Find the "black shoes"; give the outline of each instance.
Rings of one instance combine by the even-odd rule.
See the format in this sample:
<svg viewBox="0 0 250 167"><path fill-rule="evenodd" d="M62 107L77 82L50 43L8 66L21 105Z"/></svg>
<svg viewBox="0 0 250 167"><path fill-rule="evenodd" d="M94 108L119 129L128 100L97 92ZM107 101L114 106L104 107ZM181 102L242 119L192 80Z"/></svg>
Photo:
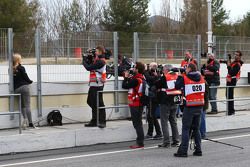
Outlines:
<svg viewBox="0 0 250 167"><path fill-rule="evenodd" d="M212 112L208 112L207 114L212 115L218 114L218 112L216 111L210 111Z"/></svg>
<svg viewBox="0 0 250 167"><path fill-rule="evenodd" d="M158 140L162 139L162 134L156 134L153 138L153 140Z"/></svg>
<svg viewBox="0 0 250 167"><path fill-rule="evenodd" d="M179 147L180 145L180 143L178 142L173 142L171 145L171 147Z"/></svg>
<svg viewBox="0 0 250 167"><path fill-rule="evenodd" d="M159 145L158 146L158 147L165 148L170 148L170 144L164 143Z"/></svg>
<svg viewBox="0 0 250 167"><path fill-rule="evenodd" d="M196 151L196 149L193 153L193 156L202 156L202 151Z"/></svg>
<svg viewBox="0 0 250 167"><path fill-rule="evenodd" d="M93 123L90 122L90 123L85 124L85 127L97 127L97 125Z"/></svg>
<svg viewBox="0 0 250 167"><path fill-rule="evenodd" d="M106 124L105 123L101 123L97 126L100 128L105 128L106 126Z"/></svg>
<svg viewBox="0 0 250 167"><path fill-rule="evenodd" d="M187 153L177 153L179 152L173 154L175 155L173 156L178 157L188 157Z"/></svg>

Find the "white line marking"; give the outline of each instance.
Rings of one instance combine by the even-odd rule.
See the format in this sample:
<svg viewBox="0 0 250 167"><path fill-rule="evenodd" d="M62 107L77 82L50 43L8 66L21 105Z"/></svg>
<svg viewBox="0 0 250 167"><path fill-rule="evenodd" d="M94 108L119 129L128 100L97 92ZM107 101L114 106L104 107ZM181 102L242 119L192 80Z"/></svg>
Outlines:
<svg viewBox="0 0 250 167"><path fill-rule="evenodd" d="M107 152L97 153L81 155L77 156L73 156L57 158L47 159L34 161L30 161L17 163L8 164L0 165L0 167L4 167L17 166L31 164L47 162L56 161L72 159L88 157L98 156L105 155L120 153L128 152L132 152L140 150L147 150L151 149L158 148L158 146L150 146L152 147L147 147L140 149L135 149L123 150ZM233 136L221 138L215 138L211 140L222 140L238 138L249 137L250 135L250 134L245 134L247 135ZM203 142L207 142L206 140L204 141L203 139Z"/></svg>

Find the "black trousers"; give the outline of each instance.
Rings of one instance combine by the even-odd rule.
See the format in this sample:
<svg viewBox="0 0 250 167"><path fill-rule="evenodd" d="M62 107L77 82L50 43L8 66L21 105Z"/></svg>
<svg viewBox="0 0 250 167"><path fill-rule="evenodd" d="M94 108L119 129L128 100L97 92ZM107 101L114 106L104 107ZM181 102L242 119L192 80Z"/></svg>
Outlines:
<svg viewBox="0 0 250 167"><path fill-rule="evenodd" d="M235 113L234 105L234 101L228 101L227 103L228 111L228 115L231 115ZM226 95L227 99L234 99L234 87L229 87L228 89L227 87ZM227 82L226 85L227 86L236 86L237 81L234 77L231 82Z"/></svg>
<svg viewBox="0 0 250 167"><path fill-rule="evenodd" d="M150 99L150 102L148 106L147 107L148 112L147 113L148 129L148 130L147 134L151 136L153 135L153 132L155 126L156 133L157 135L161 135L161 129L158 121L156 117L156 109L159 105L155 102L154 101L153 99Z"/></svg>
<svg viewBox="0 0 250 167"><path fill-rule="evenodd" d="M88 93L87 103L92 109L92 118L90 122L90 123L95 124L97 123L97 93L98 91L102 91L103 90L103 86L99 87L90 87ZM99 123L104 124L106 123L106 114L105 109L99 109ZM103 97L103 93L99 93L99 107L103 107L104 106Z"/></svg>
<svg viewBox="0 0 250 167"><path fill-rule="evenodd" d="M137 136L136 141L137 145L142 146L144 146L144 134L142 120L142 116L143 108L142 106L140 107L130 107L131 119L132 119L133 127L135 128Z"/></svg>

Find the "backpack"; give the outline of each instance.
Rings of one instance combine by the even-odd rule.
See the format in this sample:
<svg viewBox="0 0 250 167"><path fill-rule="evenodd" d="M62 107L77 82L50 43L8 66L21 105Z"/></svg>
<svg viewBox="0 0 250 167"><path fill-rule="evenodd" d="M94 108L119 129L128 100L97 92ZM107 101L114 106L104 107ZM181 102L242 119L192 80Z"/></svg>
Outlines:
<svg viewBox="0 0 250 167"><path fill-rule="evenodd" d="M140 102L143 106L147 106L149 104L149 100L151 96L151 93L150 88L146 80L144 79L142 79L142 95L140 97Z"/></svg>
<svg viewBox="0 0 250 167"><path fill-rule="evenodd" d="M59 110L53 110L48 114L47 119L48 125L52 126L56 126L57 125L62 126L62 116Z"/></svg>

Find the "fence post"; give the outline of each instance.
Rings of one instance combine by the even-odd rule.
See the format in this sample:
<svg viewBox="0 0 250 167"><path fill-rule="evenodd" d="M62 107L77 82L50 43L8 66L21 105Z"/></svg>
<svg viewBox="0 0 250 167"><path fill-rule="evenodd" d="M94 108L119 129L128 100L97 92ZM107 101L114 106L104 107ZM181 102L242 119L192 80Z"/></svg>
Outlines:
<svg viewBox="0 0 250 167"><path fill-rule="evenodd" d="M113 33L114 47L114 69L115 79L114 86L114 90L118 90L119 89L118 86L119 81L118 78L118 38L119 40L118 33L116 32ZM115 106L118 106L119 102L119 98L118 93L119 92L115 91L114 96L115 94L114 99ZM115 112L119 112L119 108L115 108Z"/></svg>
<svg viewBox="0 0 250 167"><path fill-rule="evenodd" d="M138 58L139 50L139 44L138 33L136 32L134 32L133 40L134 46L133 61L133 62L137 62Z"/></svg>
<svg viewBox="0 0 250 167"><path fill-rule="evenodd" d="M12 28L8 28L8 50L9 66L9 94L14 94L14 89L13 72L13 30ZM14 112L14 96L10 96L9 104L9 108L10 112ZM13 120L14 119L14 115L13 114L10 116L10 120Z"/></svg>
<svg viewBox="0 0 250 167"><path fill-rule="evenodd" d="M200 69L201 63L201 35L197 35L197 65L198 69Z"/></svg>
<svg viewBox="0 0 250 167"><path fill-rule="evenodd" d="M42 88L41 71L41 50L40 35L40 31L41 30L37 29L35 35L35 54L37 61L37 111L38 117L42 117Z"/></svg>

